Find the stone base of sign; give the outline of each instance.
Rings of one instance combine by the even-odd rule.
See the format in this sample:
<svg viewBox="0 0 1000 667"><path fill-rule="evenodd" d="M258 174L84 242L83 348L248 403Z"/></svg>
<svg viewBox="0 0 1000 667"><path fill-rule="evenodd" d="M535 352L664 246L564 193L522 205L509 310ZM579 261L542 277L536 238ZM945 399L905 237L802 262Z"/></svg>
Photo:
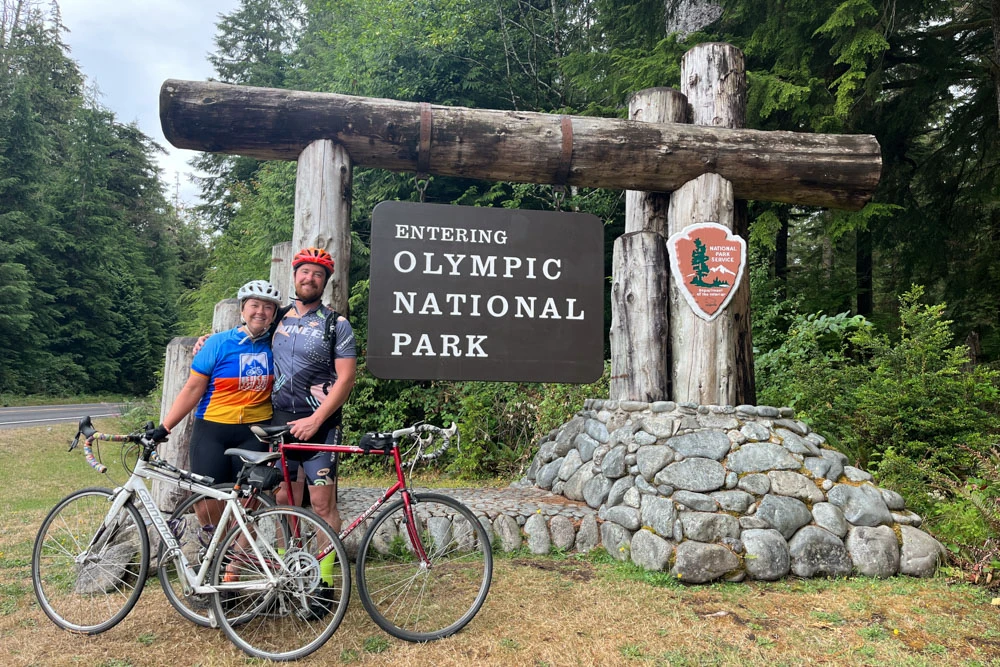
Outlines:
<svg viewBox="0 0 1000 667"><path fill-rule="evenodd" d="M583 552L600 544L616 559L628 559L647 569L668 571L684 582L775 580L790 575L802 577L860 575L886 577L901 574L930 577L945 557L945 548L920 528L922 518L907 510L900 494L875 486L869 473L848 464L848 459L796 418L792 409L763 406L710 406L669 402L635 402L592 399L567 423L542 438L526 477L512 487L550 493L577 507L574 517L560 511L513 518L501 512L485 517L502 549L519 548L525 541L532 552L545 553L552 547Z"/></svg>

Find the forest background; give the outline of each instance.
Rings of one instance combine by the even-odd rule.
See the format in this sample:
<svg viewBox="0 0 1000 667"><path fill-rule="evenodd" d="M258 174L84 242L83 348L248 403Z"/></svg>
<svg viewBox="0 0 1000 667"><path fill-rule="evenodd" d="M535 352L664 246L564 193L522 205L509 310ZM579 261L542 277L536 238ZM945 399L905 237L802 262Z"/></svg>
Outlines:
<svg viewBox="0 0 1000 667"><path fill-rule="evenodd" d="M971 576L985 582L1000 569L1000 379L1000 11L1000 0L819 0L687 2L661 0L242 0L234 11L220 17L211 62L221 82L482 108L625 117L629 94L650 86L678 86L680 57L695 43L724 40L744 50L749 90L747 126L756 129L875 134L883 150L883 174L875 199L853 213L750 201L752 317L758 404L787 405L925 517L925 527L946 543ZM154 159L162 147L104 107L68 54L57 1L0 0L0 396L117 393L134 396L157 392L166 345L173 336L208 331L214 305L247 280L268 276L272 245L291 239L295 164L208 154L196 158L203 204L191 210L170 201ZM442 464L447 475L517 478L531 458L533 441L571 416L587 397L607 396L607 378L590 386L382 381L365 372L370 214L380 200L418 200L413 174L354 169L350 316L363 346L359 379L345 413L349 430L391 428L426 417L462 423L463 448ZM552 210L558 197L550 186L431 177L427 202ZM605 221L605 276L610 274L611 244L624 230L624 193L600 189L570 188L561 207L594 214ZM712 21L691 34L672 32L666 27L693 4L706 9Z"/></svg>

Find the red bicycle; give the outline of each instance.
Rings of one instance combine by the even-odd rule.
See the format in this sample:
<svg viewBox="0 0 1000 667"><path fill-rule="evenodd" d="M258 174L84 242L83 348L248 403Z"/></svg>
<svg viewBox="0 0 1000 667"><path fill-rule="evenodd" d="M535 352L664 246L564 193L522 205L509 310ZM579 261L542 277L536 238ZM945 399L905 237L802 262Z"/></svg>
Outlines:
<svg viewBox="0 0 1000 667"><path fill-rule="evenodd" d="M434 493L416 493L407 484L403 458L412 456L408 465L411 475L416 462L438 458L457 435L457 424L448 429L424 423L387 433L367 433L357 446L285 442L290 426L252 426L252 430L258 438L280 452L287 489L292 492L286 457L289 452L316 451L392 457L397 479L375 502L340 532L342 541L366 521L370 523L355 556L357 587L364 607L373 620L389 634L407 641L424 642L450 636L468 624L484 604L491 583L493 567L492 546L484 527L470 509L451 497ZM401 498L380 510L397 493ZM401 443L406 443L406 452L401 452ZM431 449L437 439L442 443Z"/></svg>

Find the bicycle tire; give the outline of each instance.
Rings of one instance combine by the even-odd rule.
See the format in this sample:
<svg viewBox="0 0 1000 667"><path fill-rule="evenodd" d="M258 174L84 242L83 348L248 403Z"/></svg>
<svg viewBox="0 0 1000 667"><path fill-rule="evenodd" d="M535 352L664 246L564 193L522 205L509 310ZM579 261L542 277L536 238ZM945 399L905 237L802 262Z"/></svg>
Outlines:
<svg viewBox="0 0 1000 667"><path fill-rule="evenodd" d="M213 598L213 611L226 636L239 648L253 657L277 661L297 660L319 649L338 628L346 612L350 595L350 571L346 552L336 533L314 511L281 505L256 511L251 516L255 542L265 557L268 568L278 574L277 583L269 584L261 561L250 547L239 527L232 529L224 539L213 561L210 573L211 583L220 590ZM322 563L317 557L327 544L334 548Z"/></svg>
<svg viewBox="0 0 1000 667"><path fill-rule="evenodd" d="M493 567L492 548L484 528L469 508L452 498L437 494L411 494L410 506L417 523L417 532L431 566L425 567L416 556L406 527L407 511L403 500L395 502L377 515L361 542L356 563L357 583L360 597L366 611L381 628L395 637L412 642L424 642L448 637L463 628L479 611L486 599L491 583Z"/></svg>
<svg viewBox="0 0 1000 667"><path fill-rule="evenodd" d="M178 573L175 558L164 559L165 546L161 540L159 545L157 559L157 574L162 588L168 601L184 618L202 627L211 627L216 624L209 614L211 603L211 595L184 594L183 574ZM212 528L203 528L194 513L194 505L206 496L200 494L193 494L183 501L171 514L167 524L192 566L197 571L201 565L208 545L216 529ZM263 507L275 506L275 500L267 494L259 493L251 497ZM216 484L213 488L225 491L234 488L231 483ZM249 510L250 497L241 497L240 502ZM236 524L232 520L223 535Z"/></svg>
<svg viewBox="0 0 1000 667"><path fill-rule="evenodd" d="M41 525L34 544L32 556L32 581L35 594L44 613L58 626L68 631L90 635L101 633L115 626L132 610L141 595L148 572L150 546L143 518L130 499L115 518L108 515L115 492L105 488L91 487L71 494L59 502L49 513Z"/></svg>

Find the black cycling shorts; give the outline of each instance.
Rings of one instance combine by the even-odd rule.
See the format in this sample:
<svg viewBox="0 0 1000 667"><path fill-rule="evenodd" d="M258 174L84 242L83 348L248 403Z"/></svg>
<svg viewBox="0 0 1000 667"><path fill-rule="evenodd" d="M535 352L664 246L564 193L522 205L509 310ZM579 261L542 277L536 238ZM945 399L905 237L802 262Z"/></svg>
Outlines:
<svg viewBox="0 0 1000 667"><path fill-rule="evenodd" d="M216 483L234 483L243 464L238 456L227 456L223 453L230 448L239 448L257 451L267 451L267 445L259 440L250 430L251 424L227 424L207 421L195 418L193 426L190 447L191 471L198 474L212 476ZM257 422L264 424L268 422Z"/></svg>
<svg viewBox="0 0 1000 667"><path fill-rule="evenodd" d="M286 457L288 464L290 478L295 480L300 463L306 474L307 483L311 486L333 485L337 471L337 454L329 451L319 451L315 453L300 450L287 452ZM338 413L326 420L312 437L307 440L308 443L341 445L342 440L342 432ZM308 417L308 414L299 414L275 410L272 421L273 424L285 424L298 419Z"/></svg>

